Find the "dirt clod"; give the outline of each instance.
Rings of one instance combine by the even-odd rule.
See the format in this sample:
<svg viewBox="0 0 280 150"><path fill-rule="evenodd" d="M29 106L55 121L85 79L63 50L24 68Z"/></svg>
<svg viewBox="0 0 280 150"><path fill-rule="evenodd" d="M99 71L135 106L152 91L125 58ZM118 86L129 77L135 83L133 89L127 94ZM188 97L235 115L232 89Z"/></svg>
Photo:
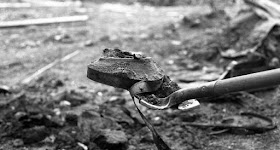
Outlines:
<svg viewBox="0 0 280 150"><path fill-rule="evenodd" d="M31 128L25 129L21 132L21 135L19 135L22 140L23 140L24 144L30 144L39 142L43 140L48 136L50 135L50 133L46 127L42 126L36 126Z"/></svg>
<svg viewBox="0 0 280 150"><path fill-rule="evenodd" d="M115 130L106 129L101 131L100 136L99 134L95 140L94 140L97 145L101 148L104 149L113 150L117 149L121 150L125 150L126 149L128 140L126 134L124 132Z"/></svg>

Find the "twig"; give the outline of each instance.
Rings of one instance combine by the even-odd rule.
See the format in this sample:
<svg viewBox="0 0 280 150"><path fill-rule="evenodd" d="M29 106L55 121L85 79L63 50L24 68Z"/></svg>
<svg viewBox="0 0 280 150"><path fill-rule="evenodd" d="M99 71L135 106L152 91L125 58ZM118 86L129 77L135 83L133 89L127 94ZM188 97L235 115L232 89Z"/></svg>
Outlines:
<svg viewBox="0 0 280 150"><path fill-rule="evenodd" d="M28 3L30 3L33 5L31 6L47 7L80 7L82 5L81 1L69 2L62 2L50 0L21 0Z"/></svg>
<svg viewBox="0 0 280 150"><path fill-rule="evenodd" d="M0 22L0 28L6 28L17 27L21 27L33 25L41 25L54 24L59 23L76 22L80 22L87 21L89 17L86 15L81 15L79 16L74 16L60 17L48 18L32 19L26 20L10 21Z"/></svg>
<svg viewBox="0 0 280 150"><path fill-rule="evenodd" d="M68 60L73 57L80 53L80 50L77 50L69 54L58 60L56 60L53 62L38 70L30 76L24 79L21 83L25 85L29 83L33 80L37 78L43 73L51 68L57 64L65 61Z"/></svg>
<svg viewBox="0 0 280 150"><path fill-rule="evenodd" d="M0 3L0 8L27 8L31 7L31 4L29 3Z"/></svg>

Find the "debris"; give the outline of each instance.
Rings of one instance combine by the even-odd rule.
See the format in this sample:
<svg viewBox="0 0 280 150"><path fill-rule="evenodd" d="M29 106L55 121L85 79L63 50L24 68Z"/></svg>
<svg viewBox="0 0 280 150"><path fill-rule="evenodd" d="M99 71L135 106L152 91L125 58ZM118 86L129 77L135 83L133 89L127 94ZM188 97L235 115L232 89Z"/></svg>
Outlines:
<svg viewBox="0 0 280 150"><path fill-rule="evenodd" d="M65 79L59 77L55 74L51 75L53 74L48 74L41 76L36 80L36 84L31 85L30 88L31 86L35 88L35 87L38 88L51 88L56 89L65 85L65 81L64 81Z"/></svg>
<svg viewBox="0 0 280 150"><path fill-rule="evenodd" d="M8 86L4 85L0 85L0 94L2 94L6 95L7 94L11 94L12 93L10 88Z"/></svg>
<svg viewBox="0 0 280 150"><path fill-rule="evenodd" d="M65 101L61 101L59 105L62 107L67 107L71 106L71 103L69 101L63 100Z"/></svg>
<svg viewBox="0 0 280 150"><path fill-rule="evenodd" d="M13 146L18 147L25 145L24 144L23 140L21 139L17 139L13 140Z"/></svg>
<svg viewBox="0 0 280 150"><path fill-rule="evenodd" d="M254 57L253 54L251 58L250 56L246 61L246 59L241 61L233 61L227 66L225 71L219 78L219 79L223 79L233 77L244 75L252 73L254 73L266 70L272 69L271 67L267 66L265 59L262 57Z"/></svg>
<svg viewBox="0 0 280 150"><path fill-rule="evenodd" d="M18 61L13 61L15 62L1 64L0 67L0 69L8 69L18 66L24 66L22 62Z"/></svg>
<svg viewBox="0 0 280 150"><path fill-rule="evenodd" d="M34 127L22 130L19 136L22 140L23 140L24 144L30 144L39 142L43 140L50 135L50 133L46 127L44 126L36 126Z"/></svg>
<svg viewBox="0 0 280 150"><path fill-rule="evenodd" d="M102 117L97 111L91 110L87 110L83 112L82 113L79 117L78 122L78 126L80 129L83 135L82 135L84 140L86 140L82 142L87 142L92 139L94 135L96 135L97 132L102 129L108 129L117 130L121 128L121 127L115 120L115 119L108 116L106 116ZM92 128L93 127L95 128Z"/></svg>
<svg viewBox="0 0 280 150"><path fill-rule="evenodd" d="M251 52L248 50L240 51L242 52L237 52L237 51L233 49L229 49L225 51L221 51L220 54L223 58L234 59L235 59L247 56L248 52L249 53Z"/></svg>
<svg viewBox="0 0 280 150"><path fill-rule="evenodd" d="M230 41L235 41L231 43L231 47L225 51L220 51L221 56L227 59L233 59L235 64L230 63L227 68L225 72L220 79L223 77L232 77L252 73L271 69L279 67L280 51L276 49L279 45L279 41L277 37L279 35L280 17L280 10L279 12L280 5L271 1L257 0L258 1L246 0L244 1L253 11L240 12L237 18L233 19L231 22L230 29L227 33Z"/></svg>
<svg viewBox="0 0 280 150"><path fill-rule="evenodd" d="M186 25L192 28L199 27L201 24L201 20L198 18L191 18L187 16L184 16L182 19L182 24L185 25Z"/></svg>
<svg viewBox="0 0 280 150"><path fill-rule="evenodd" d="M100 148L110 150L114 150L116 149L121 150L125 150L127 146L128 142L128 140L126 134L122 131L106 129L103 130L99 132L101 133L96 137L96 139L94 141Z"/></svg>
<svg viewBox="0 0 280 150"><path fill-rule="evenodd" d="M204 127L212 127L212 131L215 131L209 134L219 134L230 131L233 133L240 134L250 134L261 133L269 131L275 129L276 127L275 123L269 118L258 114L246 112L244 112L237 116L233 116L225 118L219 123L214 124L202 123L184 123L184 124L189 126Z"/></svg>
<svg viewBox="0 0 280 150"><path fill-rule="evenodd" d="M67 133L67 130L59 130L59 134L58 132L55 139L55 143L63 143L63 147L64 145L64 144L68 146L68 148L73 149L72 147L78 147L80 148L79 144L78 146L75 140L75 134L76 130L72 130L72 131L71 133L71 129L70 127L70 132L68 131Z"/></svg>
<svg viewBox="0 0 280 150"><path fill-rule="evenodd" d="M172 39L171 44L175 46L179 46L183 43L181 41L173 40Z"/></svg>
<svg viewBox="0 0 280 150"><path fill-rule="evenodd" d="M152 124L156 126L158 126L162 125L163 121L161 117L154 117L152 120Z"/></svg>
<svg viewBox="0 0 280 150"><path fill-rule="evenodd" d="M88 20L89 18L89 17L85 15L80 15L82 16L70 16L64 17L46 18L34 19L24 20L12 21L8 21L0 22L0 28L5 28L22 27L34 25L43 25L54 24L61 23L78 22L83 22Z"/></svg>
<svg viewBox="0 0 280 150"><path fill-rule="evenodd" d="M91 40L88 40L84 42L84 46L89 47L96 45L95 44L95 42Z"/></svg>
<svg viewBox="0 0 280 150"><path fill-rule="evenodd" d="M58 34L53 37L54 40L62 43L73 43L74 41L70 35L65 33L61 33L63 34Z"/></svg>
<svg viewBox="0 0 280 150"><path fill-rule="evenodd" d="M22 126L22 128L31 128L35 126L55 127L62 127L64 123L64 122L61 121L63 120L59 120L55 117L57 116L52 116L49 114L43 114L47 112L40 112L40 110L28 110L30 111L25 113L27 114L22 113L24 112L19 112L22 114L18 114L18 112L15 116L21 124Z"/></svg>
<svg viewBox="0 0 280 150"><path fill-rule="evenodd" d="M124 107L120 107L116 106L112 108L111 109L112 105L108 105L110 106L104 108L105 112L101 114L104 116L111 117L114 121L121 125L135 126L139 125L143 125L142 121L136 117L134 115L132 111Z"/></svg>
<svg viewBox="0 0 280 150"><path fill-rule="evenodd" d="M25 112L18 111L20 112L15 113L14 117L16 118L14 119L20 120L22 118L27 116L27 113Z"/></svg>
<svg viewBox="0 0 280 150"><path fill-rule="evenodd" d="M88 150L88 147L84 144L79 142L77 143L81 148L82 146L83 150Z"/></svg>
<svg viewBox="0 0 280 150"><path fill-rule="evenodd" d="M24 79L21 83L25 85L30 83L33 80L39 77L40 75L54 66L59 63L61 63L67 60L68 60L73 57L80 53L80 50L77 50L67 55L60 59L53 62L42 68L38 70L30 76Z"/></svg>
<svg viewBox="0 0 280 150"><path fill-rule="evenodd" d="M82 91L71 89L73 90L63 90L52 94L52 98L56 103L57 101L59 105L63 107L67 107L69 106L74 107L79 106L86 103L88 101L94 97L90 94L84 91Z"/></svg>
<svg viewBox="0 0 280 150"><path fill-rule="evenodd" d="M280 11L276 9L280 8L280 5L279 5L268 0L267 1L261 0L254 1L250 0L245 0L246 4L248 4L255 11L253 12L251 11L241 12L235 19L231 20L230 25L230 30L225 34L229 34L228 37L234 42L230 43L234 45L229 49L241 51L253 48L254 47L263 41L263 39L267 37L267 35L269 32L275 25L280 23L279 17L277 16L280 16Z"/></svg>
<svg viewBox="0 0 280 150"><path fill-rule="evenodd" d="M264 38L260 41L259 42L257 46L253 47L253 48L238 52L232 52L233 56L234 55L239 57L237 58L233 58L239 61L233 61L228 65L226 70L222 76L227 78L256 72L272 69L277 68L280 66L279 62L280 58L280 51L276 49L279 47L279 39L276 37L279 35L280 25L280 24L272 27L271 29Z"/></svg>
<svg viewBox="0 0 280 150"><path fill-rule="evenodd" d="M41 45L40 41L33 41L29 40L27 41L26 41L20 44L20 47L23 48L31 48L36 47L40 45Z"/></svg>

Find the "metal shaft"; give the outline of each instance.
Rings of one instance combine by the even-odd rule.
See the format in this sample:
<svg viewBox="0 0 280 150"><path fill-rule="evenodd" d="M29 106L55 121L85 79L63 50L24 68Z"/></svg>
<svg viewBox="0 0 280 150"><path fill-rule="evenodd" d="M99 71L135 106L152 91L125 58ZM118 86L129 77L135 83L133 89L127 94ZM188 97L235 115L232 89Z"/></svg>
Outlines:
<svg viewBox="0 0 280 150"><path fill-rule="evenodd" d="M266 71L235 77L227 79L214 81L199 85L200 86L185 88L177 91L173 93L169 96L169 99L173 99L169 102L172 103L169 105L175 105L189 99L201 98L206 97L217 96L230 93L241 91L246 91L250 90L263 88L268 87L275 86L280 84L280 69L275 69L267 71Z"/></svg>
<svg viewBox="0 0 280 150"><path fill-rule="evenodd" d="M254 89L258 89L268 87L275 86L280 84L280 69L275 69L273 70L265 71L257 73L250 74L237 77L235 77L223 80L218 80L214 86L214 92L219 95L224 94L241 91L245 91Z"/></svg>

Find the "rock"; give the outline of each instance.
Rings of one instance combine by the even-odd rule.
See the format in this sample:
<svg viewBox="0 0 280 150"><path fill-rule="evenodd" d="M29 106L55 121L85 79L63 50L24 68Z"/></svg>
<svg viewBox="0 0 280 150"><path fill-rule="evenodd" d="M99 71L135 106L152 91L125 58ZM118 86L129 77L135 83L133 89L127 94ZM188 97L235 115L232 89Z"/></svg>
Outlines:
<svg viewBox="0 0 280 150"><path fill-rule="evenodd" d="M101 37L100 37L99 41L103 42L108 41L112 40L111 39L110 36L106 35L105 35Z"/></svg>
<svg viewBox="0 0 280 150"><path fill-rule="evenodd" d="M198 18L192 18L185 16L182 18L182 23L183 25L187 25L192 28L199 27L201 23L201 20Z"/></svg>
<svg viewBox="0 0 280 150"><path fill-rule="evenodd" d="M20 43L20 48L31 48L39 46L41 43L38 41L34 41L28 40L22 43Z"/></svg>
<svg viewBox="0 0 280 150"><path fill-rule="evenodd" d="M88 150L88 148L85 144L78 142L77 144L84 150Z"/></svg>
<svg viewBox="0 0 280 150"><path fill-rule="evenodd" d="M98 134L100 130L104 129L108 129L116 130L121 128L121 126L111 118L105 116L103 117L98 113L94 111L84 111L78 119L78 126L81 131L81 134L79 138L81 142L88 142L96 138L97 132Z"/></svg>
<svg viewBox="0 0 280 150"><path fill-rule="evenodd" d="M135 123L139 123L135 121L137 120L134 120L133 116L129 116L133 113L129 111L131 110L129 110L124 108L118 107L115 106L110 108L110 106L105 106L104 110L102 114L104 117L105 118L109 118L113 120L121 125L126 125L124 124L131 126L135 125ZM128 111L130 112L127 112Z"/></svg>
<svg viewBox="0 0 280 150"><path fill-rule="evenodd" d="M20 112L16 112L14 116L18 121L20 119L27 116L27 114L28 113L24 112L18 111Z"/></svg>
<svg viewBox="0 0 280 150"><path fill-rule="evenodd" d="M71 113L67 113L65 116L65 121L68 125L73 126L77 126L78 122L78 116L75 114Z"/></svg>
<svg viewBox="0 0 280 150"><path fill-rule="evenodd" d="M89 94L81 90L62 90L64 91L60 91L56 93L53 93L52 95L52 99L55 101L60 101L59 104L62 107L74 107L79 106L86 103L88 100L92 98L92 95Z"/></svg>
<svg viewBox="0 0 280 150"><path fill-rule="evenodd" d="M72 104L68 101L64 100L65 101L62 101L58 104L62 107L70 107L71 105Z"/></svg>
<svg viewBox="0 0 280 150"><path fill-rule="evenodd" d="M24 144L23 140L21 139L15 139L13 142L12 140L13 146L18 147L25 145Z"/></svg>
<svg viewBox="0 0 280 150"><path fill-rule="evenodd" d="M63 129L65 130L60 130L60 131L56 136L55 142L58 143L64 143L69 146L72 145L72 146L77 144L73 144L75 143L75 137L71 132L74 130L67 130Z"/></svg>
<svg viewBox="0 0 280 150"><path fill-rule="evenodd" d="M22 116L18 115L17 118L21 124L22 124L24 128L31 128L35 126L39 126L54 127L59 127L63 126L63 122L57 118L57 117L44 114L36 112L31 112L33 113L27 113L27 114Z"/></svg>
<svg viewBox="0 0 280 150"><path fill-rule="evenodd" d="M95 44L92 40L88 40L84 42L84 46L86 47L90 47L95 45Z"/></svg>
<svg viewBox="0 0 280 150"><path fill-rule="evenodd" d="M131 145L129 145L128 148L128 150L137 150L137 148L135 146Z"/></svg>
<svg viewBox="0 0 280 150"><path fill-rule="evenodd" d="M64 86L64 81L63 81L60 79L53 79L55 80L51 80L50 85L51 83L52 87L60 87Z"/></svg>
<svg viewBox="0 0 280 150"><path fill-rule="evenodd" d="M110 150L114 150L118 149L119 150L123 150L127 148L128 140L126 135L123 131L119 131L115 130L105 129L106 130L102 130L100 134L94 141L100 148Z"/></svg>
<svg viewBox="0 0 280 150"><path fill-rule="evenodd" d="M44 126L36 126L32 128L25 129L19 134L21 134L20 136L24 143L25 144L30 144L39 142L43 140L50 135L50 133L48 129Z"/></svg>
<svg viewBox="0 0 280 150"><path fill-rule="evenodd" d="M89 126L90 129L106 129L108 128L113 129L117 129L121 128L119 124L114 120L114 118L107 116L102 116L98 113L93 111L85 111L81 116L78 121L78 126L80 127L84 127Z"/></svg>
<svg viewBox="0 0 280 150"><path fill-rule="evenodd" d="M3 95L7 94L11 94L12 93L10 88L8 86L4 85L0 85L0 94L4 94Z"/></svg>
<svg viewBox="0 0 280 150"><path fill-rule="evenodd" d="M65 33L61 34L59 34L55 35L53 39L56 41L63 43L73 43L74 41L70 35Z"/></svg>
<svg viewBox="0 0 280 150"><path fill-rule="evenodd" d="M163 121L161 117L154 117L152 120L152 124L156 126L158 126L162 125Z"/></svg>

